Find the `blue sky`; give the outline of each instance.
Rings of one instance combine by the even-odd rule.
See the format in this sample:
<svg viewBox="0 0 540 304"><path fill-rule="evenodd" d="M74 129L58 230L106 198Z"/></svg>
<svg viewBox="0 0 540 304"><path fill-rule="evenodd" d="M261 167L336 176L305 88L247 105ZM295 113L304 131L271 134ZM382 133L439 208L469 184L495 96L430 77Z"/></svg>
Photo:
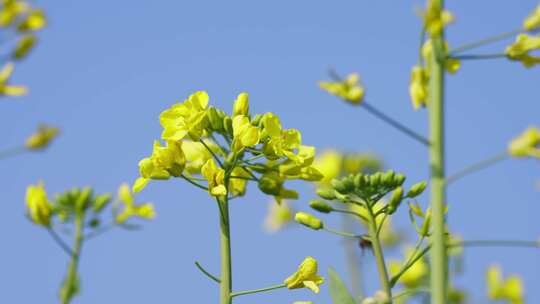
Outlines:
<svg viewBox="0 0 540 304"><path fill-rule="evenodd" d="M17 68L12 82L28 84L32 93L24 98L2 100L0 126L3 136L1 147L17 146L42 121L62 128L62 136L45 153L27 154L2 162L0 201L3 205L1 227L3 244L0 256L2 303L57 303L56 293L68 261L44 231L24 218L24 193L27 185L43 180L51 194L75 186L91 185L100 192L115 191L120 183L133 181L138 175L137 162L151 152L152 141L160 135L158 113L197 90L208 90L213 105L229 110L238 92L249 92L252 113L271 111L279 115L284 126L301 129L304 142L320 149L331 147L352 151L367 151L379 154L389 168L406 173L409 184L428 177L427 150L359 109L351 107L320 91L316 84L331 66L343 73L360 72L370 103L418 131L427 133L426 111L413 111L408 96L409 69L416 61L420 23L414 12L420 1L261 1L100 1L85 2L38 2L46 9L50 22L36 51ZM180 181L153 183L138 196L140 201L154 201L159 216L138 232L114 231L85 245L81 267L83 290L76 303L216 303L218 289L195 269L193 262L198 260L215 273L219 270L217 209L207 195ZM540 124L538 89L540 69L524 69L518 62L498 61L465 62L457 75L448 77L447 104L447 164L449 173L504 150L508 141L531 124ZM453 184L449 191L451 229L466 239L539 239L540 233L537 217L540 211L540 193L535 186L540 177L536 160L509 160ZM329 265L345 276L346 268L341 240L333 236L294 227L276 235L267 235L260 227L270 201L252 185L246 197L232 205L234 289L252 289L281 282L307 254L317 258L324 273ZM538 2L532 0L512 1L452 1L448 5L458 18L447 34L451 46L457 45L516 28ZM506 273L518 273L524 278L529 303L540 303L539 283L540 253L536 249L466 249L465 273L455 284L470 289L475 303L485 301L484 270L492 263L500 263ZM235 303L291 303L296 300L312 300L319 304L331 302L325 287L317 297L306 290L276 292L239 298ZM310 185L297 184L303 195L293 206L303 210L314 192ZM371 254L364 255L369 293L376 287ZM397 213L396 226L411 234L405 210ZM324 217L328 225L339 225L338 216ZM477 51L500 52L505 43Z"/></svg>

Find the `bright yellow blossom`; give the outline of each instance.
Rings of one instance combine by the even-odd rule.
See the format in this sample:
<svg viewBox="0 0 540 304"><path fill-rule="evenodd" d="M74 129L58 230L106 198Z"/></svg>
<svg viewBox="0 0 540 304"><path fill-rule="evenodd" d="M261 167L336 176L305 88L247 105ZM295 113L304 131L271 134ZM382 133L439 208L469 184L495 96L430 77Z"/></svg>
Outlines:
<svg viewBox="0 0 540 304"><path fill-rule="evenodd" d="M509 59L522 62L523 65L528 68L535 66L536 64L540 64L540 57L531 54L529 52L540 48L540 36L532 36L525 34L521 34L517 36L517 37L515 42L511 45L506 48L505 53Z"/></svg>
<svg viewBox="0 0 540 304"><path fill-rule="evenodd" d="M540 27L540 5L538 5L530 15L524 20L523 24L523 28L528 31L531 31L539 27Z"/></svg>
<svg viewBox="0 0 540 304"><path fill-rule="evenodd" d="M540 158L540 130L536 127L531 126L520 135L511 141L508 147L508 152L511 156L516 157L533 157Z"/></svg>
<svg viewBox="0 0 540 304"><path fill-rule="evenodd" d="M203 121L206 116L209 97L207 93L203 91L198 91L189 96L183 103L176 104L161 113L160 118L160 122L164 130L161 137L165 140L171 140L178 141L188 136L194 141L198 141L201 137L203 133Z"/></svg>
<svg viewBox="0 0 540 304"><path fill-rule="evenodd" d="M450 12L444 9L443 11L439 1L428 0L427 6L426 10L422 13L422 17L424 21L424 28L432 37L440 35L443 29L446 25L454 21L454 16Z"/></svg>
<svg viewBox="0 0 540 304"><path fill-rule="evenodd" d="M137 179L133 187L133 192L139 192L144 188L151 179L158 180L165 180L173 176L177 177L181 175L185 165L186 159L182 147L182 142L167 141L167 145L163 147L159 141L154 141L154 148L151 156L140 161L139 164L139 169L141 177Z"/></svg>
<svg viewBox="0 0 540 304"><path fill-rule="evenodd" d="M321 81L319 84L320 88L353 104L360 104L365 94L365 89L359 82L359 75L355 73L349 75L346 79L342 81L332 82L327 82Z"/></svg>
<svg viewBox="0 0 540 304"><path fill-rule="evenodd" d="M403 273L398 282L402 283L406 288L412 289L417 287L421 285L426 278L429 272L429 268L424 258L422 257L413 264L407 271ZM403 267L405 262L403 262L392 260L389 264L389 270L392 275L396 275ZM409 261L415 253L412 248L408 248L405 250L404 261Z"/></svg>
<svg viewBox="0 0 540 304"><path fill-rule="evenodd" d="M411 74L411 78L409 88L409 92L414 109L416 110L427 105L428 95L428 89L429 79L428 74L425 68L418 65L415 65L412 69Z"/></svg>
<svg viewBox="0 0 540 304"><path fill-rule="evenodd" d="M147 203L139 205L134 205L134 197L130 190L129 185L124 183L119 188L118 193L118 197L120 201L124 204L124 209L115 218L116 223L121 224L128 220L129 218L133 217L137 217L145 219L152 219L155 217L155 213L153 205L151 203Z"/></svg>
<svg viewBox="0 0 540 304"><path fill-rule="evenodd" d="M261 136L261 140L266 140L266 141L263 147L263 152L268 159L274 160L281 157L285 157L302 163L304 160L298 157L294 152L294 150L299 148L301 143L301 135L299 131L295 129L289 129L283 130L278 117L271 113L266 113L262 119L262 121L264 128Z"/></svg>
<svg viewBox="0 0 540 304"><path fill-rule="evenodd" d="M316 293L320 292L319 285L323 284L324 278L317 274L318 268L318 263L313 257L307 256L298 268L296 272L287 278L284 282L289 289L309 288L311 290Z"/></svg>
<svg viewBox="0 0 540 304"><path fill-rule="evenodd" d="M233 136L234 138L232 146L233 151L238 152L242 151L246 147L252 147L258 144L260 139L260 131L258 127L253 126L250 122L248 117L243 115L238 115L233 118L232 124L233 128Z"/></svg>
<svg viewBox="0 0 540 304"><path fill-rule="evenodd" d="M514 275L510 276L505 280L503 280L500 267L496 265L492 265L494 266L489 267L486 273L486 279L488 291L488 295L490 299L495 300L506 300L513 304L524 304L523 288L521 280L519 277Z"/></svg>
<svg viewBox="0 0 540 304"><path fill-rule="evenodd" d="M43 183L40 182L36 185L31 185L27 188L26 195L26 206L28 210L28 214L31 220L35 223L39 225L45 226L49 226L50 224L53 208L48 199Z"/></svg>
<svg viewBox="0 0 540 304"><path fill-rule="evenodd" d="M272 233L277 231L281 229L291 223L293 218L293 212L294 212L286 201L285 201L280 204L278 204L272 200L269 204L268 213L265 219L264 223L264 227L267 232Z"/></svg>
<svg viewBox="0 0 540 304"><path fill-rule="evenodd" d="M213 158L211 158L202 166L201 171L203 176L207 179L208 183L209 193L213 196L222 196L227 194L227 189L224 184L225 172L223 169L217 166Z"/></svg>
<svg viewBox="0 0 540 304"><path fill-rule="evenodd" d="M28 137L25 143L25 147L30 150L37 150L46 148L50 143L59 133L59 128L52 127L45 125L40 125L35 133Z"/></svg>
<svg viewBox="0 0 540 304"><path fill-rule="evenodd" d="M0 71L0 95L11 96L19 96L23 95L27 93L27 88L23 86L11 85L7 83L14 69L14 65L11 63L6 63Z"/></svg>

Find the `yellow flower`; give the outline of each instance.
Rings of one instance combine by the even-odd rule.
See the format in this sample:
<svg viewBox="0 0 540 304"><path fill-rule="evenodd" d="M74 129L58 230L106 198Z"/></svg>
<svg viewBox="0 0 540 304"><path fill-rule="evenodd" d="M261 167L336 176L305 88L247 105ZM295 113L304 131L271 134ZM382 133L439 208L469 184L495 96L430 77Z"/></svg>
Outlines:
<svg viewBox="0 0 540 304"><path fill-rule="evenodd" d="M422 56L427 63L425 68L425 72L428 80L429 77L427 73L430 68L431 57L433 50L433 44L429 38L422 47ZM451 74L455 74L459 70L461 66L461 62L457 59L453 58L447 58L445 61L445 69ZM449 48L447 41L444 41L444 48L443 50L446 55Z"/></svg>
<svg viewBox="0 0 540 304"><path fill-rule="evenodd" d="M155 213L153 205L151 203L147 203L139 205L134 205L134 197L130 190L129 185L124 183L119 188L118 193L118 197L123 204L124 202L124 208L122 212L116 215L115 219L116 223L121 224L125 222L132 217L137 217L145 219L152 219L155 217Z"/></svg>
<svg viewBox="0 0 540 304"><path fill-rule="evenodd" d="M519 277L514 275L510 276L505 280L503 280L500 267L494 265L489 267L486 273L486 279L488 290L488 295L490 299L495 300L506 300L513 304L524 304L523 288L521 280Z"/></svg>
<svg viewBox="0 0 540 304"><path fill-rule="evenodd" d="M30 150L34 150L43 149L47 147L50 143L59 133L59 128L52 127L45 125L40 125L35 133L28 138L25 143L25 147Z"/></svg>
<svg viewBox="0 0 540 304"><path fill-rule="evenodd" d="M264 222L264 227L267 232L272 233L278 231L292 222L292 217L293 211L287 202L285 201L280 204L278 204L273 201L269 203L268 213Z"/></svg>
<svg viewBox="0 0 540 304"><path fill-rule="evenodd" d="M420 286L427 277L429 270L428 266L423 257L422 257L413 264L400 278L398 282L402 283L406 288L412 289ZM402 268L405 262L396 261L394 260L389 262L389 270L392 275L396 275ZM413 254L414 254L414 250L412 248L408 248L405 250L404 261L409 261Z"/></svg>
<svg viewBox="0 0 540 304"><path fill-rule="evenodd" d="M182 149L185 155L186 159L186 163L185 170L190 174L201 174L201 167L205 164L208 159L212 158L212 154L208 150L201 142L197 142L186 140L182 142ZM217 144L212 141L208 139L203 139L204 143L208 146L213 153L219 155L223 155L223 153Z"/></svg>
<svg viewBox="0 0 540 304"><path fill-rule="evenodd" d="M12 24L18 15L28 10L30 6L26 3L21 1L13 0L2 0L2 8L0 11L0 27L6 27Z"/></svg>
<svg viewBox="0 0 540 304"><path fill-rule="evenodd" d="M232 195L237 196L243 196L245 193L248 180L251 177L250 174L245 171L250 169L244 169L239 167L235 167L231 172L231 176L229 180L229 190Z"/></svg>
<svg viewBox="0 0 540 304"><path fill-rule="evenodd" d="M411 78L409 88L409 93L412 101L413 107L416 110L427 105L428 88L429 80L428 74L426 70L422 67L416 64L411 71Z"/></svg>
<svg viewBox="0 0 540 304"><path fill-rule="evenodd" d="M139 192L144 188L151 179L158 180L164 180L168 179L172 176L177 177L181 175L185 165L186 159L182 147L182 142L167 141L167 144L164 148L159 141L154 141L154 148L151 156L140 161L139 164L139 169L141 177L136 180L133 186L133 192Z"/></svg>
<svg viewBox="0 0 540 304"><path fill-rule="evenodd" d="M10 77L13 72L14 66L12 63L6 63L0 71L0 95L11 96L19 96L23 95L27 93L27 88L23 86L9 85L7 83Z"/></svg>
<svg viewBox="0 0 540 304"><path fill-rule="evenodd" d="M530 36L525 34L521 34L517 36L517 37L515 42L511 45L506 48L505 53L509 59L517 61L521 61L524 66L528 68L535 66L536 64L540 64L540 57L528 53L533 50L540 49L540 37L536 36Z"/></svg>
<svg viewBox="0 0 540 304"><path fill-rule="evenodd" d="M540 5L538 5L532 13L524 20L523 24L523 28L528 31L531 31L539 27L540 27Z"/></svg>
<svg viewBox="0 0 540 304"><path fill-rule="evenodd" d="M307 161L304 156L298 155L295 154L294 150L299 149L301 145L301 135L299 131L295 129L289 129L283 130L278 117L271 113L267 113L263 116L262 121L264 128L261 134L261 141L265 141L263 148L263 152L268 159L275 160L281 157L286 157L300 164Z"/></svg>
<svg viewBox="0 0 540 304"><path fill-rule="evenodd" d="M235 101L233 108L233 116L242 115L248 115L249 111L248 97L248 93L243 92L241 93L240 93Z"/></svg>
<svg viewBox="0 0 540 304"><path fill-rule="evenodd" d="M353 73L348 76L345 80L336 82L327 82L321 81L319 84L320 88L353 104L360 104L365 94L365 89L359 82L359 74Z"/></svg>
<svg viewBox="0 0 540 304"><path fill-rule="evenodd" d="M323 284L324 278L317 274L318 269L318 265L316 260L312 257L308 256L304 260L300 265L295 273L288 277L284 282L289 289L309 288L311 290L316 293L320 292L319 285Z"/></svg>
<svg viewBox="0 0 540 304"><path fill-rule="evenodd" d="M508 147L508 152L511 156L516 157L533 157L540 158L540 147L539 149L540 141L540 130L536 127L531 126L520 135L511 141Z"/></svg>
<svg viewBox="0 0 540 304"><path fill-rule="evenodd" d="M319 182L323 184L328 184L333 179L339 177L341 172L342 164L342 157L340 153L335 150L327 150L322 153L319 157L315 158L313 166L316 169L324 176Z"/></svg>
<svg viewBox="0 0 540 304"><path fill-rule="evenodd" d="M16 27L20 31L36 31L41 29L46 25L47 21L45 15L43 11L39 9L35 9L31 11L30 11L23 21Z"/></svg>
<svg viewBox="0 0 540 304"><path fill-rule="evenodd" d="M424 21L424 27L428 33L432 36L436 36L440 35L443 29L446 25L454 21L454 17L448 10L443 10L438 1L428 0L427 6L426 10L422 13L422 17Z"/></svg>
<svg viewBox="0 0 540 304"><path fill-rule="evenodd" d="M207 179L208 183L209 193L213 196L222 196L227 194L227 190L224 183L225 171L217 166L213 158L211 158L202 166L201 171L203 176Z"/></svg>
<svg viewBox="0 0 540 304"><path fill-rule="evenodd" d="M260 139L260 130L256 127L251 124L248 117L243 115L238 115L233 118L232 124L233 128L233 136L234 138L232 146L233 151L237 153L241 151L246 147L252 147L258 144Z"/></svg>
<svg viewBox="0 0 540 304"><path fill-rule="evenodd" d="M174 105L170 108L162 112L160 116L160 122L164 130L161 137L165 140L170 140L179 141L188 135L193 141L198 141L202 135L204 129L203 126L203 121L206 116L209 97L207 93L203 91L198 91L191 95L183 103Z"/></svg>
<svg viewBox="0 0 540 304"><path fill-rule="evenodd" d="M27 188L26 197L26 207L27 207L30 219L35 223L39 225L46 226L50 226L51 217L53 212L53 208L48 199L43 183L41 181L36 185L31 185Z"/></svg>

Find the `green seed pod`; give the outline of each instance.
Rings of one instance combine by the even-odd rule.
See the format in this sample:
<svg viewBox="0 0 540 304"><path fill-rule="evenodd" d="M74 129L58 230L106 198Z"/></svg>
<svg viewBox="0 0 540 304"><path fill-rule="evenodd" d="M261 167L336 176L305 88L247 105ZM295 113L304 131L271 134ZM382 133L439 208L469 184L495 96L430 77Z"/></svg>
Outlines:
<svg viewBox="0 0 540 304"><path fill-rule="evenodd" d="M219 116L217 109L213 107L209 107L207 114L208 119L211 129L216 132L222 132L223 130L223 118L220 118L220 114Z"/></svg>
<svg viewBox="0 0 540 304"><path fill-rule="evenodd" d="M323 224L321 220L314 216L308 213L302 212L298 212L295 216L295 221L312 229L317 230L323 228Z"/></svg>
<svg viewBox="0 0 540 304"><path fill-rule="evenodd" d="M403 188L401 187L397 187L393 192L389 200L388 205L388 214L393 214L397 209L402 201L403 197Z"/></svg>
<svg viewBox="0 0 540 304"><path fill-rule="evenodd" d="M223 127L225 132L231 137L233 137L232 119L230 117L226 116L223 120Z"/></svg>
<svg viewBox="0 0 540 304"><path fill-rule="evenodd" d="M329 213L334 210L333 209L332 206L325 202L326 201L318 200L311 200L309 203L310 207L317 211L321 212L322 213Z"/></svg>
<svg viewBox="0 0 540 304"><path fill-rule="evenodd" d="M94 213L98 213L102 211L111 200L111 196L112 195L108 194L97 195L93 202L93 211Z"/></svg>
<svg viewBox="0 0 540 304"><path fill-rule="evenodd" d="M401 186L404 182L406 178L403 174L396 174L394 178L395 187L396 186Z"/></svg>
<svg viewBox="0 0 540 304"><path fill-rule="evenodd" d="M423 181L413 185L407 193L406 196L410 198L413 198L423 193L427 186L427 182Z"/></svg>
<svg viewBox="0 0 540 304"><path fill-rule="evenodd" d="M316 194L320 197L327 200L333 200L336 198L335 194L335 190L331 188L319 188L316 190Z"/></svg>
<svg viewBox="0 0 540 304"><path fill-rule="evenodd" d="M276 196L280 194L282 188L283 182L277 173L273 172L268 172L260 177L258 184L259 189L264 193Z"/></svg>

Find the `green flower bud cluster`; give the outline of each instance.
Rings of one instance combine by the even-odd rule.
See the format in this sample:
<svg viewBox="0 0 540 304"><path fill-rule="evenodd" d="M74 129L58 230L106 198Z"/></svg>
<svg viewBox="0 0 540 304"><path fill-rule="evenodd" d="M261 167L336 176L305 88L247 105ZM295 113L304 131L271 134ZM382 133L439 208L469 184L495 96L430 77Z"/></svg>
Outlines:
<svg viewBox="0 0 540 304"><path fill-rule="evenodd" d="M57 214L59 218L62 222L66 222L72 220L77 213L85 212L91 208L93 214L99 214L111 201L111 195L107 193L105 194L95 195L93 191L90 187L85 187L83 188L74 188L63 193L57 194L55 196L55 202L53 205L53 214Z"/></svg>

